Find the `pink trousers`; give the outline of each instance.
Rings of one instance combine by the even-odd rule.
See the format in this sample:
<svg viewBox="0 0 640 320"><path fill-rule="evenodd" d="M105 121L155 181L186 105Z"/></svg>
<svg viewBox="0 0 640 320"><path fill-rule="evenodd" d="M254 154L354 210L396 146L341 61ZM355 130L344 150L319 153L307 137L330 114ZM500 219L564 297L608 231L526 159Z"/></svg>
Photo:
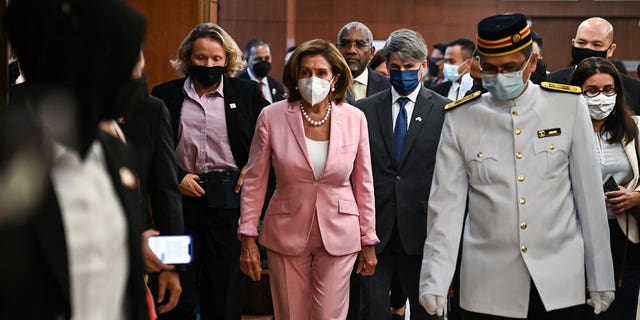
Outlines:
<svg viewBox="0 0 640 320"><path fill-rule="evenodd" d="M324 248L315 216L307 246L302 254L294 256L287 256L268 250L268 262L271 291L274 306L275 320L314 320L345 319L348 311L349 301L349 283L350 275L358 253L341 256L332 256Z"/></svg>

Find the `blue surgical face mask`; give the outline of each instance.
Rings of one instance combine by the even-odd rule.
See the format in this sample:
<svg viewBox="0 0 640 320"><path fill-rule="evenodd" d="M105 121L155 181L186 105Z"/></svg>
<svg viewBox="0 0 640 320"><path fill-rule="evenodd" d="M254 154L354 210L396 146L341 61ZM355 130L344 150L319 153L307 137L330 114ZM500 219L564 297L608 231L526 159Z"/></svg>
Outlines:
<svg viewBox="0 0 640 320"><path fill-rule="evenodd" d="M420 84L418 76L419 69L409 70L402 70L393 69L389 70L390 74L389 80L391 84L398 93L405 95L410 93Z"/></svg>
<svg viewBox="0 0 640 320"><path fill-rule="evenodd" d="M487 89L496 99L505 101L513 99L519 96L524 89L526 84L522 77L523 71L529 63L529 58L521 69L517 71L508 73L486 74L482 74L482 79L483 87Z"/></svg>
<svg viewBox="0 0 640 320"><path fill-rule="evenodd" d="M444 78L449 81L453 83L457 82L460 77L458 70L460 66L461 65L455 65L447 63L444 64L443 72Z"/></svg>

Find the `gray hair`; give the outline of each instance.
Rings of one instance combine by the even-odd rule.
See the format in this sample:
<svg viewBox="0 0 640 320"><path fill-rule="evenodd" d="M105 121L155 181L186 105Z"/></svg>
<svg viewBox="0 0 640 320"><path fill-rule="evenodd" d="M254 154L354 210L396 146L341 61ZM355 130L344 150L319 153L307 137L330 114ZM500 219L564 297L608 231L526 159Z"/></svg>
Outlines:
<svg viewBox="0 0 640 320"><path fill-rule="evenodd" d="M426 59L428 51L426 44L422 36L418 32L408 29L399 29L391 33L386 41L383 50L385 53L385 59L388 61L391 54L395 55L402 60L407 60L414 59L418 61L422 61Z"/></svg>
<svg viewBox="0 0 640 320"><path fill-rule="evenodd" d="M354 28L361 31L365 34L366 38L366 40L369 44L373 42L373 35L370 29L364 24L360 22L356 21L353 21L348 23L339 30L337 37L337 44L338 42L339 44L343 34L348 30Z"/></svg>

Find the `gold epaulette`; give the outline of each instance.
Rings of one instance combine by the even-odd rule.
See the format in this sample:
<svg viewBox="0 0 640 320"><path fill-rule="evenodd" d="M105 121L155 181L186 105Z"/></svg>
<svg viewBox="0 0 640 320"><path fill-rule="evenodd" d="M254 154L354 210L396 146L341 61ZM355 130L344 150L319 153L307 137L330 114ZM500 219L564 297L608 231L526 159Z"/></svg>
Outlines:
<svg viewBox="0 0 640 320"><path fill-rule="evenodd" d="M463 98L447 104L444 108L445 111L452 109L470 101L471 101L481 96L482 94L481 90L479 90L463 97Z"/></svg>
<svg viewBox="0 0 640 320"><path fill-rule="evenodd" d="M578 86L569 85L550 82L541 82L540 85L541 88L548 90L564 92L576 94L580 94L582 93L582 89Z"/></svg>

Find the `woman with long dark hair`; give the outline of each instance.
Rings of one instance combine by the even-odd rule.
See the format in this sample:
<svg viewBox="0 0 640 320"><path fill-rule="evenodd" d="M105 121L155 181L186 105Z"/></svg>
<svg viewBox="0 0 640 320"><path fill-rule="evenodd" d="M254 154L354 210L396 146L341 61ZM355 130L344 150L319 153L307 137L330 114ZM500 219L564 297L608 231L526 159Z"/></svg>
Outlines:
<svg viewBox="0 0 640 320"><path fill-rule="evenodd" d="M618 190L605 192L609 222L611 247L616 281L616 299L605 313L600 314L599 319L636 319L636 308L640 283L640 248L638 234L638 222L632 213L636 212L640 213L640 187L638 183L638 117L633 115L626 104L618 71L612 63L604 58L593 57L582 60L572 74L570 84L581 87L588 106L594 129L594 137L597 146L596 150L601 166L603 178L611 175L619 186Z"/></svg>

